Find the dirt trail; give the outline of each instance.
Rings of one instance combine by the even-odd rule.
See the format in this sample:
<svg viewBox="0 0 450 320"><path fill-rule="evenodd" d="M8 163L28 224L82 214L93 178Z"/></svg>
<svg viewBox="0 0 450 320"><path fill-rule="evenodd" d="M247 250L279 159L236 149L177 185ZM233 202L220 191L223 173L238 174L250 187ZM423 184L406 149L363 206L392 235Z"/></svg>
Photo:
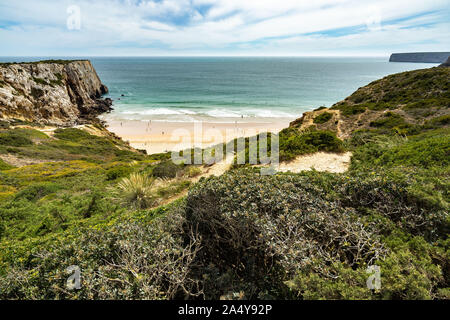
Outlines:
<svg viewBox="0 0 450 320"><path fill-rule="evenodd" d="M303 155L298 157L292 161L280 164L278 171L281 172L288 172L297 173L302 171L314 169L318 171L325 171L335 173L341 173L346 172L349 166L352 153L348 152L340 154L320 152L309 155Z"/></svg>
<svg viewBox="0 0 450 320"><path fill-rule="evenodd" d="M229 159L225 159L221 161L210 166L209 166L202 168L202 173L196 177L193 178L193 182L197 182L200 178L204 177L215 176L219 176L223 174L228 170L230 169L231 165L231 163L227 163Z"/></svg>
<svg viewBox="0 0 450 320"><path fill-rule="evenodd" d="M231 164L227 162L227 158L219 162L210 166L205 166L201 167L202 173L192 178L188 179L192 184L197 183L202 177L219 176L223 174L231 168ZM161 202L156 206L166 205L170 203L187 195L188 190L184 190L184 191L169 198Z"/></svg>
<svg viewBox="0 0 450 320"><path fill-rule="evenodd" d="M9 164L16 167L20 167L37 164L51 162L56 162L52 160L45 160L29 158L21 156L20 157L13 154L0 154L0 159L1 159L8 164Z"/></svg>

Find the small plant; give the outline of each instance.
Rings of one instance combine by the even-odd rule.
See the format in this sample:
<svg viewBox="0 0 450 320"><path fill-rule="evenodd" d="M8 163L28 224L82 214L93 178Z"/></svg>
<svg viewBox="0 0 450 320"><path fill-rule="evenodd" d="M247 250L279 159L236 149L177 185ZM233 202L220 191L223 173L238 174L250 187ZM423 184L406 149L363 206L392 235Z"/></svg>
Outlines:
<svg viewBox="0 0 450 320"><path fill-rule="evenodd" d="M154 202L154 198L152 192L152 187L154 182L154 178L150 178L146 175L137 173L133 173L127 178L123 178L119 183L117 187L120 194L120 198L122 199L124 203L136 208L140 209L144 209L150 207Z"/></svg>
<svg viewBox="0 0 450 320"><path fill-rule="evenodd" d="M201 174L201 169L195 166L192 166L188 167L185 173L186 176L190 178L196 177L197 176Z"/></svg>
<svg viewBox="0 0 450 320"><path fill-rule="evenodd" d="M42 85L49 85L49 84L46 80L41 78L33 77L34 82L35 82Z"/></svg>
<svg viewBox="0 0 450 320"><path fill-rule="evenodd" d="M44 95L44 91L42 89L36 88L33 87L31 90L31 94L33 98L38 99Z"/></svg>

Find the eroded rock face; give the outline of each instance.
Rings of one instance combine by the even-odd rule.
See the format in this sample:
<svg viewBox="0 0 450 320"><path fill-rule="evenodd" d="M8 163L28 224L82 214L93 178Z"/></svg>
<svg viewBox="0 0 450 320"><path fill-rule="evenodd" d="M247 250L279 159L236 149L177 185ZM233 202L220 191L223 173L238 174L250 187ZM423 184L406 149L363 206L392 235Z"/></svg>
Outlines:
<svg viewBox="0 0 450 320"><path fill-rule="evenodd" d="M447 61L440 65L440 67L450 67L450 55L447 60Z"/></svg>
<svg viewBox="0 0 450 320"><path fill-rule="evenodd" d="M81 61L62 61L10 64L0 64L0 118L7 119L18 119L46 124L65 125L72 125L86 122L95 118L98 114L112 110L112 101L108 99L101 99L102 95L108 92L107 87L102 84L90 61L85 60Z"/></svg>

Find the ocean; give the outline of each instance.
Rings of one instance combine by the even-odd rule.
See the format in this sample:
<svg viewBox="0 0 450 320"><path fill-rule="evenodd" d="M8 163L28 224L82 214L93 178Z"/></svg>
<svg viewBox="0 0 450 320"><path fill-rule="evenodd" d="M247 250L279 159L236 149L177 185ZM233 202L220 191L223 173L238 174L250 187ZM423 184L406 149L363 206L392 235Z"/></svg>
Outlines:
<svg viewBox="0 0 450 320"><path fill-rule="evenodd" d="M390 63L387 58L311 57L169 57L81 57L90 59L102 81L109 89L108 97L114 100L114 111L106 117L116 120L143 120L181 122L201 121L231 123L239 119L239 122L262 122L266 119L292 119L300 117L303 112L322 106L329 107L334 103L343 99L360 87L387 75L409 70L432 67L434 64L408 63ZM47 57L26 58L0 58L3 61L30 61L44 59Z"/></svg>

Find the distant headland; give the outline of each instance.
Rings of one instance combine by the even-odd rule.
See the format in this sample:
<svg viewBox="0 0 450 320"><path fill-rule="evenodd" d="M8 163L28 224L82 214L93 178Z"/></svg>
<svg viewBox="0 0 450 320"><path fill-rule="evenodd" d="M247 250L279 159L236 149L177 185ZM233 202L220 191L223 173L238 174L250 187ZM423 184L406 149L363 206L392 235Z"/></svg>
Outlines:
<svg viewBox="0 0 450 320"><path fill-rule="evenodd" d="M450 57L450 52L416 52L412 53L393 53L390 57L389 62L404 62L427 63L443 63Z"/></svg>

